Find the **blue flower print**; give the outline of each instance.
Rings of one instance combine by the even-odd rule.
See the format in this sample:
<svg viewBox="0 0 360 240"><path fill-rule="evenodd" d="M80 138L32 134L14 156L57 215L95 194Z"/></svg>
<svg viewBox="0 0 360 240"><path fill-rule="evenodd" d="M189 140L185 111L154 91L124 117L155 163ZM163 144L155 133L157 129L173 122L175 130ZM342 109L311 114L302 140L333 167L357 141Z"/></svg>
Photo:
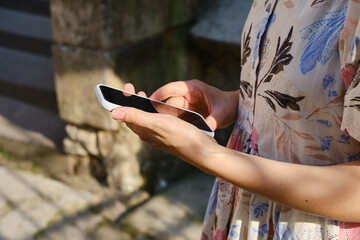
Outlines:
<svg viewBox="0 0 360 240"><path fill-rule="evenodd" d="M330 128L332 125L332 123L326 120L318 120L316 121L322 124L328 128Z"/></svg>
<svg viewBox="0 0 360 240"><path fill-rule="evenodd" d="M252 230L257 233L262 237L260 238L264 238L265 234L269 233L268 232L268 225L266 224L264 224L260 226L259 229L252 228L254 229Z"/></svg>
<svg viewBox="0 0 360 240"><path fill-rule="evenodd" d="M322 92L322 96L324 96L327 92L327 94L329 101L334 97L337 97L338 95L337 91L334 90L336 79L328 75L326 75L323 80L323 84L322 88L323 88Z"/></svg>
<svg viewBox="0 0 360 240"><path fill-rule="evenodd" d="M291 228L285 224L279 224L276 228L276 230L275 235L273 239L276 240L293 240L295 239Z"/></svg>
<svg viewBox="0 0 360 240"><path fill-rule="evenodd" d="M254 206L254 214L256 218L259 218L260 215L262 217L264 214L264 212L268 212L269 204L265 203L263 203L256 206L255 204L252 204L253 208Z"/></svg>
<svg viewBox="0 0 360 240"><path fill-rule="evenodd" d="M335 79L332 77L328 75L326 75L323 80L323 90L325 90L334 83Z"/></svg>
<svg viewBox="0 0 360 240"><path fill-rule="evenodd" d="M317 63L326 64L332 56L334 52L336 52L338 41L337 41L341 31L343 29L344 23L346 17L347 7L331 12L325 13L325 19L320 20L308 26L300 31L303 40L307 40L309 41L301 57L300 69L304 76L308 72L314 69Z"/></svg>
<svg viewBox="0 0 360 240"><path fill-rule="evenodd" d="M233 225L231 228L230 235L232 240L233 239L238 239L240 230L240 225Z"/></svg>
<svg viewBox="0 0 360 240"><path fill-rule="evenodd" d="M360 161L360 151L359 153L353 154L350 155L349 153L348 160L349 162L358 161Z"/></svg>
<svg viewBox="0 0 360 240"><path fill-rule="evenodd" d="M319 137L321 141L321 148L324 153L324 151L328 151L330 150L330 146L333 139L333 137L331 136L327 136L323 137Z"/></svg>
<svg viewBox="0 0 360 240"><path fill-rule="evenodd" d="M354 53L357 51L355 51L359 44L360 40L360 38L357 36L356 36L352 44L351 50L350 53L350 59L353 59Z"/></svg>
<svg viewBox="0 0 360 240"><path fill-rule="evenodd" d="M328 96L329 98L338 96L338 93L335 91L331 91L331 89L328 93Z"/></svg>
<svg viewBox="0 0 360 240"><path fill-rule="evenodd" d="M208 219L209 215L213 214L214 211L216 207L217 203L218 189L219 185L219 181L220 180L216 179L211 193L207 208L205 218L205 222Z"/></svg>
<svg viewBox="0 0 360 240"><path fill-rule="evenodd" d="M324 95L324 92L327 91L328 91L327 97L328 95L329 100L333 97L339 96L337 92L333 90L334 84L337 81L334 78L328 75L326 75L323 80L323 86L322 95Z"/></svg>
<svg viewBox="0 0 360 240"><path fill-rule="evenodd" d="M279 221L280 217L280 216L282 209L281 207L277 206L276 211L275 209L274 221L274 225L277 225Z"/></svg>
<svg viewBox="0 0 360 240"><path fill-rule="evenodd" d="M339 140L337 140L337 142L346 144L350 144L349 139L350 141L350 136L346 134L342 134Z"/></svg>

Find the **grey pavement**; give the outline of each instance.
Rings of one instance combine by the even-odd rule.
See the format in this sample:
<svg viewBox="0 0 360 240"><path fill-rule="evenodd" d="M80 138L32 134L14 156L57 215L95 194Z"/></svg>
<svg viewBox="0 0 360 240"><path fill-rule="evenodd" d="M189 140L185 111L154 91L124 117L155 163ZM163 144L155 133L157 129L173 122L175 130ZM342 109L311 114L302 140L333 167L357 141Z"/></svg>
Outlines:
<svg viewBox="0 0 360 240"><path fill-rule="evenodd" d="M152 198L146 203L129 214L120 221L120 229L131 234L133 239L150 240L154 239L161 240L197 240L201 238L201 234L203 219L214 180L214 177L201 173L196 173L186 177L163 193Z"/></svg>
<svg viewBox="0 0 360 240"><path fill-rule="evenodd" d="M181 181L164 192L153 197L143 204L138 206L119 217L118 221L110 221L105 215L101 208L93 208L106 200L94 194L67 186L63 183L38 175L5 167L0 167L0 225L0 239L13 240L56 240L60 239L83 240L98 240L102 239L111 240L115 239L128 240L132 239L183 240L193 240L200 238L202 222L203 217L214 178L202 173L197 173L187 176Z"/></svg>
<svg viewBox="0 0 360 240"><path fill-rule="evenodd" d="M53 223L64 218L64 216L77 216L81 213L87 213L87 206L97 203L99 199L95 195L82 191L73 189L62 183L37 175L26 172L13 170L5 167L0 167L0 239L33 239L41 230L45 229ZM99 216L91 218L88 218L87 227L95 224L101 222L102 218Z"/></svg>

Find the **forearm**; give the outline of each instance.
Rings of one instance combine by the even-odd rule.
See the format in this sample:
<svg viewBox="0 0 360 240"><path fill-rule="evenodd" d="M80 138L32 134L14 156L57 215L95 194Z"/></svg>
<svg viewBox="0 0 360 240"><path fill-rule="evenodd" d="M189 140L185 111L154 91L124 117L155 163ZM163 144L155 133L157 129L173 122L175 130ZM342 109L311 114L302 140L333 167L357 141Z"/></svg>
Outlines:
<svg viewBox="0 0 360 240"><path fill-rule="evenodd" d="M257 194L284 205L314 214L334 219L348 221L360 222L360 204L358 203L360 199L360 164L358 163L337 165L324 167L293 164L280 162L262 158L242 153L219 146L206 153L205 161L199 167L209 173L224 179L240 187Z"/></svg>

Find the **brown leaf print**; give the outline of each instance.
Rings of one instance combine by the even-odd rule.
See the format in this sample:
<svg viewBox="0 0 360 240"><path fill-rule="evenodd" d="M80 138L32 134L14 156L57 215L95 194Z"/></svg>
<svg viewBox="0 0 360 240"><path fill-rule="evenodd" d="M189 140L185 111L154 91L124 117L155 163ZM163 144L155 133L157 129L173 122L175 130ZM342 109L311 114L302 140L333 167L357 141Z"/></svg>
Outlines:
<svg viewBox="0 0 360 240"><path fill-rule="evenodd" d="M275 120L275 135L277 136L279 132L280 126L279 122L277 121L279 120Z"/></svg>
<svg viewBox="0 0 360 240"><path fill-rule="evenodd" d="M284 144L285 140L285 132L283 132L277 140L276 144L276 148L279 149L280 149L283 144Z"/></svg>
<svg viewBox="0 0 360 240"><path fill-rule="evenodd" d="M278 39L275 56L273 60L270 68L263 78L260 81L257 85L257 89L263 82L270 82L272 79L272 75L274 75L284 70L284 66L289 64L293 58L293 56L288 52L290 51L292 46L292 42L290 40L292 36L293 28L292 26L287 37L284 41L280 47L280 40L281 42L280 36Z"/></svg>
<svg viewBox="0 0 360 240"><path fill-rule="evenodd" d="M289 107L289 108L293 110L298 111L300 110L300 106L296 103L306 98L304 96L296 97L291 96L277 91L266 90L265 93L269 95L270 97L274 99L279 106L285 109Z"/></svg>
<svg viewBox="0 0 360 240"><path fill-rule="evenodd" d="M320 4L326 2L325 0L314 0L311 5L311 7L314 7L315 5Z"/></svg>
<svg viewBox="0 0 360 240"><path fill-rule="evenodd" d="M294 5L292 1L291 0L287 0L289 1L284 2L284 4L287 8L291 8L295 6Z"/></svg>
<svg viewBox="0 0 360 240"><path fill-rule="evenodd" d="M310 149L316 151L322 151L321 147L317 146L305 146L305 148Z"/></svg>
<svg viewBox="0 0 360 240"><path fill-rule="evenodd" d="M248 32L245 38L245 34L242 42L244 43L241 45L243 45L241 61L241 66L242 66L247 62L247 58L250 56L251 52L251 48L249 47L250 41L250 35L252 27L252 23L249 28Z"/></svg>
<svg viewBox="0 0 360 240"><path fill-rule="evenodd" d="M318 160L329 161L333 161L332 159L325 155L321 154L315 154L313 155L308 155L308 156Z"/></svg>
<svg viewBox="0 0 360 240"><path fill-rule="evenodd" d="M291 152L291 157L292 163L301 163L300 160L296 154L292 151Z"/></svg>
<svg viewBox="0 0 360 240"><path fill-rule="evenodd" d="M281 117L282 119L291 120L298 120L302 118L302 115L295 113L288 113Z"/></svg>
<svg viewBox="0 0 360 240"><path fill-rule="evenodd" d="M356 96L356 97L351 99L350 102L355 103L353 104L348 106L348 107L352 107L358 110L359 112L360 110L360 96Z"/></svg>
<svg viewBox="0 0 360 240"><path fill-rule="evenodd" d="M284 70L284 66L288 65L292 61L293 57L289 52L290 52L292 45L291 41L293 30L292 26L285 40L281 44L281 39L279 36L278 40L275 55L270 68L260 81L256 80L255 87L255 95L262 96L271 108L276 112L277 110L275 103L282 108L287 109L288 107L293 110L298 111L300 110L300 106L296 103L302 100L306 97L302 96L297 97L291 96L274 90L266 90L265 93L269 96L265 96L261 94L256 94L257 89L259 88L262 83L266 83L272 81L273 76Z"/></svg>
<svg viewBox="0 0 360 240"><path fill-rule="evenodd" d="M342 94L328 102L325 106L316 109L304 119L306 119L306 120L316 116L320 116L327 115L331 116L332 119L334 124L339 127L341 126L342 118L341 114L336 110L337 107L340 108L344 107L343 106L343 99L344 95Z"/></svg>
<svg viewBox="0 0 360 240"><path fill-rule="evenodd" d="M305 133L303 133L293 130L294 133L300 137L304 139L311 140L315 140L314 137L309 134Z"/></svg>
<svg viewBox="0 0 360 240"><path fill-rule="evenodd" d="M240 93L243 99L244 99L244 95L243 91L245 91L245 92L250 99L252 95L252 87L250 83L246 81L242 80L240 82Z"/></svg>
<svg viewBox="0 0 360 240"><path fill-rule="evenodd" d="M344 1L347 1L345 0L314 0L311 5L312 8L325 8L325 7L329 8L335 4L338 4Z"/></svg>

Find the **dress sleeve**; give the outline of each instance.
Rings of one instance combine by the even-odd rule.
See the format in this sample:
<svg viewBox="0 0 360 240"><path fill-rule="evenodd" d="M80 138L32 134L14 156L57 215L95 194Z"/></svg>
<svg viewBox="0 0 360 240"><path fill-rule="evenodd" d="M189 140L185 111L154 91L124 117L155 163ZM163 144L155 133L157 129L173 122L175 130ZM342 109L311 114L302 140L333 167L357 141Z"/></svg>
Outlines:
<svg viewBox="0 0 360 240"><path fill-rule="evenodd" d="M341 66L341 71L346 89L346 93L344 99L344 109L341 130L347 132L352 137L358 141L360 141L360 68L360 1L349 1L348 11L342 32L340 36L339 47Z"/></svg>

